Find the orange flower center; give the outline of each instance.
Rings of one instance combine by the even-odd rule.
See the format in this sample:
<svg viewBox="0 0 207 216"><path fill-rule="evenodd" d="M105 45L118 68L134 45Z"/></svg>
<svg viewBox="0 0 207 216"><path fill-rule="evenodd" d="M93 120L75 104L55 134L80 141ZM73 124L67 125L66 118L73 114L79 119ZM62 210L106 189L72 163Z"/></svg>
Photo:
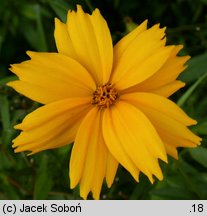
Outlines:
<svg viewBox="0 0 207 216"><path fill-rule="evenodd" d="M92 103L93 105L97 105L100 109L107 108L108 108L115 103L118 97L118 93L116 89L111 85L113 84L108 83L103 85L97 87L97 88L93 94Z"/></svg>

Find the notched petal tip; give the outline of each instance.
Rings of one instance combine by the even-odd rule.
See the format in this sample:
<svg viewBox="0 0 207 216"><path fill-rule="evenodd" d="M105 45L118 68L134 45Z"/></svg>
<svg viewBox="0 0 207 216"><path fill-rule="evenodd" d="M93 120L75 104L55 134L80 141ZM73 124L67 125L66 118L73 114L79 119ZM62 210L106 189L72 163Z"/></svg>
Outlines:
<svg viewBox="0 0 207 216"><path fill-rule="evenodd" d="M147 175L147 176L151 184L153 184L155 180L154 179L152 174L151 174Z"/></svg>
<svg viewBox="0 0 207 216"><path fill-rule="evenodd" d="M13 140L12 141L13 145L12 143L12 148L15 148L19 145L15 143L15 139Z"/></svg>
<svg viewBox="0 0 207 216"><path fill-rule="evenodd" d="M191 118L190 119L190 125L196 125L198 122L195 120Z"/></svg>
<svg viewBox="0 0 207 216"><path fill-rule="evenodd" d="M38 152L33 151L29 153L28 152L27 156L31 156L35 154L36 153Z"/></svg>
<svg viewBox="0 0 207 216"><path fill-rule="evenodd" d="M13 147L13 144L12 147L15 148L14 151L15 153L19 153L24 151L26 150L23 149L22 150L21 146L19 146ZM35 152L28 150L25 151L27 151L31 151L29 153L26 153L27 156L30 156L35 154L37 152Z"/></svg>
<svg viewBox="0 0 207 216"><path fill-rule="evenodd" d="M18 142L19 136L16 137L16 138L12 140L12 144L13 142L12 147L13 148L15 148L19 146L21 144Z"/></svg>
<svg viewBox="0 0 207 216"><path fill-rule="evenodd" d="M80 193L80 196L85 200L87 200L88 193L87 195L84 193Z"/></svg>
<svg viewBox="0 0 207 216"><path fill-rule="evenodd" d="M146 19L140 24L145 24L147 27L148 21L148 19Z"/></svg>
<svg viewBox="0 0 207 216"><path fill-rule="evenodd" d="M8 85L6 86L13 87L12 83L14 82L12 81L5 84Z"/></svg>
<svg viewBox="0 0 207 216"><path fill-rule="evenodd" d="M156 23L158 24L154 24L151 28L156 28L156 29L160 28L160 23Z"/></svg>
<svg viewBox="0 0 207 216"><path fill-rule="evenodd" d="M100 198L100 193L98 194L92 193L92 196L94 200L99 200Z"/></svg>
<svg viewBox="0 0 207 216"><path fill-rule="evenodd" d="M14 126L14 129L23 130L23 129L22 125L23 127L22 123L20 124L18 124Z"/></svg>
<svg viewBox="0 0 207 216"><path fill-rule="evenodd" d="M175 81L177 82L177 85L178 83L180 88L178 89L185 87L186 85L187 84L179 80Z"/></svg>
<svg viewBox="0 0 207 216"><path fill-rule="evenodd" d="M97 7L92 13L92 14L96 14L101 15L100 11Z"/></svg>
<svg viewBox="0 0 207 216"><path fill-rule="evenodd" d="M165 154L162 154L162 157L158 157L159 159L168 164L168 159L166 151Z"/></svg>
<svg viewBox="0 0 207 216"><path fill-rule="evenodd" d="M14 152L17 153L21 152L21 149L20 151L18 147L15 147ZM13 147L13 146L12 145L12 147Z"/></svg>
<svg viewBox="0 0 207 216"><path fill-rule="evenodd" d="M76 185L71 181L71 177L70 180L70 189L74 189L77 185Z"/></svg>
<svg viewBox="0 0 207 216"><path fill-rule="evenodd" d="M64 23L59 19L55 17L54 20L55 27L54 34L56 34L58 26L59 27L60 25L60 27L66 24Z"/></svg>
<svg viewBox="0 0 207 216"><path fill-rule="evenodd" d="M165 33L165 32L167 28L168 27L163 26L165 27L160 27L160 23L158 23L154 25L150 28L152 28L159 30L158 29L162 30L161 33Z"/></svg>
<svg viewBox="0 0 207 216"><path fill-rule="evenodd" d="M77 3L76 9L77 7L77 11L82 11L83 12L82 6L78 4Z"/></svg>
<svg viewBox="0 0 207 216"><path fill-rule="evenodd" d="M14 68L16 64L10 64L10 67L8 69L13 72L12 70L13 66Z"/></svg>
<svg viewBox="0 0 207 216"><path fill-rule="evenodd" d="M176 49L177 47L178 52L185 47L181 44L177 44L179 45L176 45Z"/></svg>
<svg viewBox="0 0 207 216"><path fill-rule="evenodd" d="M26 54L32 59L37 53L38 55L38 52L28 50L27 52L26 50Z"/></svg>
<svg viewBox="0 0 207 216"><path fill-rule="evenodd" d="M133 177L136 182L139 183L139 176L137 174L136 178L134 175Z"/></svg>
<svg viewBox="0 0 207 216"><path fill-rule="evenodd" d="M54 21L55 25L60 24L58 23L63 23L56 17L55 16Z"/></svg>
<svg viewBox="0 0 207 216"><path fill-rule="evenodd" d="M175 158L173 159L179 160L179 158L178 153L172 157Z"/></svg>
<svg viewBox="0 0 207 216"><path fill-rule="evenodd" d="M188 56L183 56L183 59L185 57L185 63L184 64L190 60L191 56L189 54ZM188 65L184 66L186 67L185 70L188 66Z"/></svg>
<svg viewBox="0 0 207 216"><path fill-rule="evenodd" d="M111 187L113 183L111 180L109 183L109 180L108 182L106 178L106 184L108 188L112 188Z"/></svg>
<svg viewBox="0 0 207 216"><path fill-rule="evenodd" d="M74 10L71 12L74 12L78 15L90 15L87 13L85 13L81 5L77 4L76 9L76 13Z"/></svg>
<svg viewBox="0 0 207 216"><path fill-rule="evenodd" d="M19 65L20 64L11 64L9 70L16 75L18 75L16 68L17 70L19 66Z"/></svg>
<svg viewBox="0 0 207 216"><path fill-rule="evenodd" d="M161 181L165 178L164 177L162 173L161 171L161 175L157 177L159 181Z"/></svg>
<svg viewBox="0 0 207 216"><path fill-rule="evenodd" d="M200 145L203 139L202 138L197 136L198 140L197 146L198 145Z"/></svg>
<svg viewBox="0 0 207 216"><path fill-rule="evenodd" d="M69 172L70 185L70 189L73 189L80 183L78 182L71 176L71 172Z"/></svg>
<svg viewBox="0 0 207 216"><path fill-rule="evenodd" d="M166 26L165 26L162 28L161 28L165 33L167 28Z"/></svg>
<svg viewBox="0 0 207 216"><path fill-rule="evenodd" d="M67 23L71 22L70 21L70 17L72 14L72 16L76 15L77 12L73 10L68 10L67 15Z"/></svg>

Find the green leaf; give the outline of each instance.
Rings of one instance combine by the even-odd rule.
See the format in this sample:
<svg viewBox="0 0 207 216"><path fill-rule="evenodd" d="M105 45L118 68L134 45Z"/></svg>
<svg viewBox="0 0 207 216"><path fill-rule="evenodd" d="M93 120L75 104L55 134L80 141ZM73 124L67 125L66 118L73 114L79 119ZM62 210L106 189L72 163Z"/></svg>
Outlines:
<svg viewBox="0 0 207 216"><path fill-rule="evenodd" d="M1 51L2 45L5 38L6 32L6 28L0 28L0 53Z"/></svg>
<svg viewBox="0 0 207 216"><path fill-rule="evenodd" d="M207 0L200 0L201 2L207 5Z"/></svg>
<svg viewBox="0 0 207 216"><path fill-rule="evenodd" d="M10 157L9 159L7 154L5 154L5 150L1 150L3 151L0 151L0 170L2 170L6 169L4 170L12 168L13 162L13 158L11 161Z"/></svg>
<svg viewBox="0 0 207 216"><path fill-rule="evenodd" d="M197 189L198 188L200 194L202 194L202 199L207 199L207 192L206 188L207 182L207 173L199 172L199 174L192 177L194 178L197 185Z"/></svg>
<svg viewBox="0 0 207 216"><path fill-rule="evenodd" d="M3 127L3 130L6 131L10 128L10 119L9 106L9 102L6 96L2 95L0 95L0 107L1 119Z"/></svg>
<svg viewBox="0 0 207 216"><path fill-rule="evenodd" d="M187 200L196 198L195 197L194 194L187 190L182 188L172 187L168 187L166 188L161 188L151 191L150 193L153 195L159 196L162 199L168 199L185 200L183 199Z"/></svg>
<svg viewBox="0 0 207 216"><path fill-rule="evenodd" d="M9 101L6 95L0 95L0 112L1 116L0 121L1 119L3 127L2 134L2 144L5 146L9 145L11 141L11 138L13 134L13 129L11 127L10 114L10 110Z"/></svg>
<svg viewBox="0 0 207 216"><path fill-rule="evenodd" d="M22 5L20 13L21 11L22 15L26 17L27 19L36 20L36 10L35 6L36 8L35 4L26 4Z"/></svg>
<svg viewBox="0 0 207 216"><path fill-rule="evenodd" d="M198 124L193 127L193 131L200 134L205 135L207 135L207 121L203 121L205 122L199 122L199 124Z"/></svg>
<svg viewBox="0 0 207 216"><path fill-rule="evenodd" d="M39 40L39 49L37 50L42 51L48 51L46 39L45 32L43 27L42 20L41 8L39 4L36 4L35 7L36 17L37 29Z"/></svg>
<svg viewBox="0 0 207 216"><path fill-rule="evenodd" d="M187 83L192 82L196 80L200 77L205 73L207 72L207 53L205 53L200 55L199 55L190 59L187 64L188 66L186 70L180 75L181 76L178 78Z"/></svg>
<svg viewBox="0 0 207 216"><path fill-rule="evenodd" d="M8 76L4 78L0 79L0 85L4 85L8 82L12 81L17 80L17 76L13 75L12 76Z"/></svg>
<svg viewBox="0 0 207 216"><path fill-rule="evenodd" d="M186 168L185 170L184 167L179 162L178 160L176 164L177 165L177 169L181 177L182 177L186 184L186 190L187 188L189 192L190 190L194 195L195 196L196 196L196 199L202 199L203 197L202 198L202 193L198 190L198 186L195 182L195 179L190 177L192 176L192 174L187 172ZM195 199L195 197L193 198Z"/></svg>
<svg viewBox="0 0 207 216"><path fill-rule="evenodd" d="M189 151L193 159L199 163L206 168L207 168L207 149L203 147L199 147L194 149L189 149Z"/></svg>
<svg viewBox="0 0 207 216"><path fill-rule="evenodd" d="M27 19L36 20L36 4L31 3L29 4L25 4L21 6L21 11L20 11ZM52 15L43 7L38 8L40 9L42 15L44 15L44 16L49 18Z"/></svg>
<svg viewBox="0 0 207 216"><path fill-rule="evenodd" d="M133 200L138 199L142 199L146 197L146 195L148 192L151 185L149 182L149 181L146 180L146 178L142 178L139 183L140 184L137 184L132 193L130 196L130 199Z"/></svg>
<svg viewBox="0 0 207 216"><path fill-rule="evenodd" d="M12 199L16 200L20 199L19 195L18 194L15 190L15 189L10 183L8 180L8 177L3 173L1 173L0 176L0 181L3 186L4 186L3 189L5 193L6 197L6 199Z"/></svg>
<svg viewBox="0 0 207 216"><path fill-rule="evenodd" d="M67 13L69 9L74 9L73 6L68 3L64 2L66 1L60 0L55 0L51 1L48 1L48 3L52 9L53 9L60 19L64 22L66 22Z"/></svg>
<svg viewBox="0 0 207 216"><path fill-rule="evenodd" d="M51 190L52 186L52 181L51 177L48 172L48 165L47 167L48 160L45 154L42 158L41 156L41 164L38 170L36 176L37 174L34 190L34 199L46 199L48 196L48 192Z"/></svg>

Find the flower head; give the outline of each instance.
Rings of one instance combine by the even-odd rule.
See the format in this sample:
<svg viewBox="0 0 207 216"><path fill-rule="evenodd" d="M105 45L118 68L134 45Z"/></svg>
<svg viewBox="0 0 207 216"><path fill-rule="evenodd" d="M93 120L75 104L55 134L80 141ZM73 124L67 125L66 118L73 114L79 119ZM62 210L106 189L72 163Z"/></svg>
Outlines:
<svg viewBox="0 0 207 216"><path fill-rule="evenodd" d="M104 178L109 187L112 185L119 163L138 181L140 172L144 173L150 181L154 182L154 175L162 181L163 177L159 164L159 158L167 163L167 153L177 159L177 147L196 147L202 140L186 127L197 123L187 115L173 102L167 98L185 85L176 79L185 68L184 64L189 58L188 56L180 57L176 56L183 46L166 46L165 28L160 28L158 24L148 29L146 20L134 30L119 41L113 48L111 36L106 22L97 8L91 15L83 12L81 6L77 6L77 12L69 11L66 25L55 18L55 37L58 53L45 53L27 52L31 59L20 64L13 64L10 70L18 76L20 80L7 83L17 91L33 100L45 105L26 116L22 123L14 127L23 131L13 142L14 152L29 151L33 154L48 149L60 147L74 142L71 155L69 172L71 189L80 183L80 195L85 199L91 190L95 200L99 198L102 185Z"/></svg>

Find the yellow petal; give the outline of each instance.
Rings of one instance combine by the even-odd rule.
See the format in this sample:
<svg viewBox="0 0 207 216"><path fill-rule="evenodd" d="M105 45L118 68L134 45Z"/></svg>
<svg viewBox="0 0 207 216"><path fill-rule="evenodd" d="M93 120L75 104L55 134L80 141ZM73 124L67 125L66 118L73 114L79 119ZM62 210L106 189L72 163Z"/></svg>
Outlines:
<svg viewBox="0 0 207 216"><path fill-rule="evenodd" d="M154 74L154 76L149 79L148 82L144 83L143 84L142 88L151 89L155 89L167 84L168 84L176 80L180 73L184 71L186 68L187 67L183 65L189 60L190 57L189 56L185 56L183 57L169 58L167 61L163 66L158 72Z"/></svg>
<svg viewBox="0 0 207 216"><path fill-rule="evenodd" d="M168 154L177 159L178 157L176 147L196 147L199 141L196 136L191 133L184 125L189 125L196 124L196 121L188 117L176 104L169 100L161 96L149 93L132 93L130 94L126 94L121 97L121 99L133 104L141 109L149 118L154 124L157 131L165 146L165 148ZM174 127L178 127L178 130L181 130L181 133L177 133ZM172 132L167 124L172 124L171 127ZM182 133L185 134L184 137L180 137Z"/></svg>
<svg viewBox="0 0 207 216"><path fill-rule="evenodd" d="M183 50L183 45L176 45L174 49L171 54L171 56L172 58L176 56L180 51L182 48Z"/></svg>
<svg viewBox="0 0 207 216"><path fill-rule="evenodd" d="M178 154L176 148L179 147L188 147L193 148L197 147L197 144L188 140L176 136L165 132L160 129L157 129L158 132L165 145L166 150L168 154L176 159L178 159Z"/></svg>
<svg viewBox="0 0 207 216"><path fill-rule="evenodd" d="M96 120L97 109L92 109L87 115L82 122L77 133L71 155L70 162L70 174L69 172L70 178L70 187L73 188L80 182L84 168L85 162L86 156L87 158L88 148L90 144L91 146L90 139L91 135L97 135L93 133L94 129L97 130L97 128L93 128L93 125ZM96 141L98 140L93 140L93 146L95 142ZM94 137L97 138L97 136Z"/></svg>
<svg viewBox="0 0 207 216"><path fill-rule="evenodd" d="M104 111L103 120L103 124L102 126L103 130L103 134L104 140L110 152L115 159L124 167L129 171L136 181L138 181L138 177L139 171L124 149L122 145L118 135L118 131L116 131L114 119L113 120L112 115L113 109L107 109Z"/></svg>
<svg viewBox="0 0 207 216"><path fill-rule="evenodd" d="M73 47L72 42L71 40L67 29L67 25L61 22L59 19L55 18L55 28L54 35L57 48L58 52L68 56L72 58L77 60L77 56Z"/></svg>
<svg viewBox="0 0 207 216"><path fill-rule="evenodd" d="M169 133L167 133L161 129L158 128L157 130L162 140L169 145L173 146L177 148L178 147L187 147L192 148L197 147L197 143L190 141L184 138L179 137Z"/></svg>
<svg viewBox="0 0 207 216"><path fill-rule="evenodd" d="M144 22L139 25L139 26L129 33L118 42L114 47L114 60L115 64L119 61L119 59L121 56L125 51L130 44L134 42L135 39L136 41L136 37L141 34L141 33L147 29L147 20L144 21ZM117 65L113 65L115 66Z"/></svg>
<svg viewBox="0 0 207 216"><path fill-rule="evenodd" d="M155 73L161 68L169 56L173 48L173 46L169 46L167 47L163 47L159 49L156 50L156 52L147 58L142 61L144 62L137 62L129 68L121 79L117 82L116 81L115 87L120 90L129 88L130 87L142 82L153 75ZM136 59L136 55L133 54L133 56L129 56L129 58L133 58Z"/></svg>
<svg viewBox="0 0 207 216"><path fill-rule="evenodd" d="M9 82L8 85L12 87L17 91L22 94L38 102L45 104L53 102L58 100L62 100L67 98L88 96L92 94L96 87L95 84L90 75L79 63L72 59L66 56L60 54L54 53L40 53L28 52L32 59L19 64L12 65L11 71L19 77L20 81Z"/></svg>
<svg viewBox="0 0 207 216"><path fill-rule="evenodd" d="M164 133L169 134L172 136L181 137L179 138L185 139L198 145L200 143L201 139L193 133L183 124L173 118L170 117L152 108L145 106L144 106L141 104L135 104L138 108L142 110L142 111L150 120L154 126L157 130L162 130Z"/></svg>
<svg viewBox="0 0 207 216"><path fill-rule="evenodd" d="M165 147L168 155L169 155L174 158L178 160L178 153L176 149L177 148L173 146L166 143L165 142Z"/></svg>
<svg viewBox="0 0 207 216"><path fill-rule="evenodd" d="M14 127L17 129L23 130L17 138L13 140L13 147L16 147L15 152L26 151L32 151L33 154L42 150L54 148L69 144L74 140L78 127L83 117L88 111L90 107L90 98L73 98L52 103L43 106L26 116L22 123Z"/></svg>
<svg viewBox="0 0 207 216"><path fill-rule="evenodd" d="M106 180L108 188L109 186L110 188L114 180L116 172L117 172L118 166L119 165L117 160L113 157L111 153L109 151L107 159L106 176Z"/></svg>
<svg viewBox="0 0 207 216"><path fill-rule="evenodd" d="M179 46L175 46L166 62L165 63L157 72L143 82L138 84L139 85L134 86L128 90L128 92L137 91L148 91L155 90L173 82L174 82L180 73L185 70L186 66L183 66L190 57L188 56L184 56L180 57L176 56L182 47L180 44Z"/></svg>
<svg viewBox="0 0 207 216"><path fill-rule="evenodd" d="M80 194L85 200L89 192L92 191L94 199L98 199L100 194L101 188L106 171L107 153L108 151L104 143L101 132L101 114L97 108L93 108L87 115L82 122L78 131L77 134L72 151L70 162L70 180L71 188L74 188L80 181Z"/></svg>
<svg viewBox="0 0 207 216"><path fill-rule="evenodd" d="M92 76L96 81L98 85L107 83L109 79L112 67L113 55L113 48L111 36L106 22L97 8L91 15L83 12L82 8L78 4L77 8L77 12L71 11L68 12L68 16L67 23L69 35L71 39L75 52L77 55L77 60L90 72Z"/></svg>
<svg viewBox="0 0 207 216"><path fill-rule="evenodd" d="M177 147L187 147L194 148L198 145L188 140L184 139L180 137L176 137L175 135L169 134L166 133L159 129L158 128L158 132L165 145L166 150L168 154L172 157L176 159L178 159L178 156Z"/></svg>
<svg viewBox="0 0 207 216"><path fill-rule="evenodd" d="M165 45L165 39L163 39L165 29L159 29L159 25L156 25L151 28L145 31L143 31L145 27L143 25L142 30L140 34L136 35L136 37L129 44L126 37L126 47L122 48L122 43L117 43L114 58L114 62L113 71L112 75L111 80L112 83L116 83L126 75L134 68L135 68L148 59L162 47ZM126 36L122 39L124 42ZM121 46L121 48L118 47ZM120 52L122 53L117 53Z"/></svg>
<svg viewBox="0 0 207 216"><path fill-rule="evenodd" d="M185 86L185 83L182 82L178 80L175 81L166 85L162 86L159 88L153 90L149 90L149 92L150 92L160 95L164 97L169 97L181 88Z"/></svg>
<svg viewBox="0 0 207 216"><path fill-rule="evenodd" d="M122 100L126 100L128 102L136 105L137 106L141 105L157 111L181 123L189 126L190 125L196 124L197 122L186 115L184 111L180 108L173 102L166 98L155 94L150 93L138 92L140 93L136 93L126 94L122 96L121 97Z"/></svg>
<svg viewBox="0 0 207 216"><path fill-rule="evenodd" d="M106 168L108 160L106 159L108 158L107 155L109 154L103 139L101 128L99 126L100 133L102 134L99 134L99 140L96 145L96 149L97 147L95 154L91 156L97 159L94 161L95 165L95 169L92 182L91 191L92 189L93 198L97 200L98 198L99 200L100 195L101 187L102 189L103 180L106 174ZM87 177L88 173L86 171L85 174L86 178L89 178ZM112 165L111 169L114 169L113 164L109 164ZM117 173L116 172L116 170L112 170L115 172L113 174ZM88 155L90 160L91 155ZM84 183L84 178L82 180Z"/></svg>
<svg viewBox="0 0 207 216"><path fill-rule="evenodd" d="M111 152L115 158L115 153L118 149L110 149L110 145L114 144L115 141L106 136L107 132L112 129L110 128L113 126L116 133L116 139L120 141L120 145L125 152L126 156L130 158L139 170L146 174L149 178L152 183L153 181L152 174L156 175L160 179L162 179L162 173L158 163L157 158L161 158L166 161L166 154L164 148L164 146L157 133L149 121L139 110L127 103L120 101L111 110L111 119L113 120L110 127L110 122L107 125L109 129L105 132L104 136L106 144ZM107 126L103 127L103 134ZM152 149L151 145L157 146ZM110 137L114 137L113 133ZM157 149L154 153L153 149ZM118 158L116 159L121 163Z"/></svg>

